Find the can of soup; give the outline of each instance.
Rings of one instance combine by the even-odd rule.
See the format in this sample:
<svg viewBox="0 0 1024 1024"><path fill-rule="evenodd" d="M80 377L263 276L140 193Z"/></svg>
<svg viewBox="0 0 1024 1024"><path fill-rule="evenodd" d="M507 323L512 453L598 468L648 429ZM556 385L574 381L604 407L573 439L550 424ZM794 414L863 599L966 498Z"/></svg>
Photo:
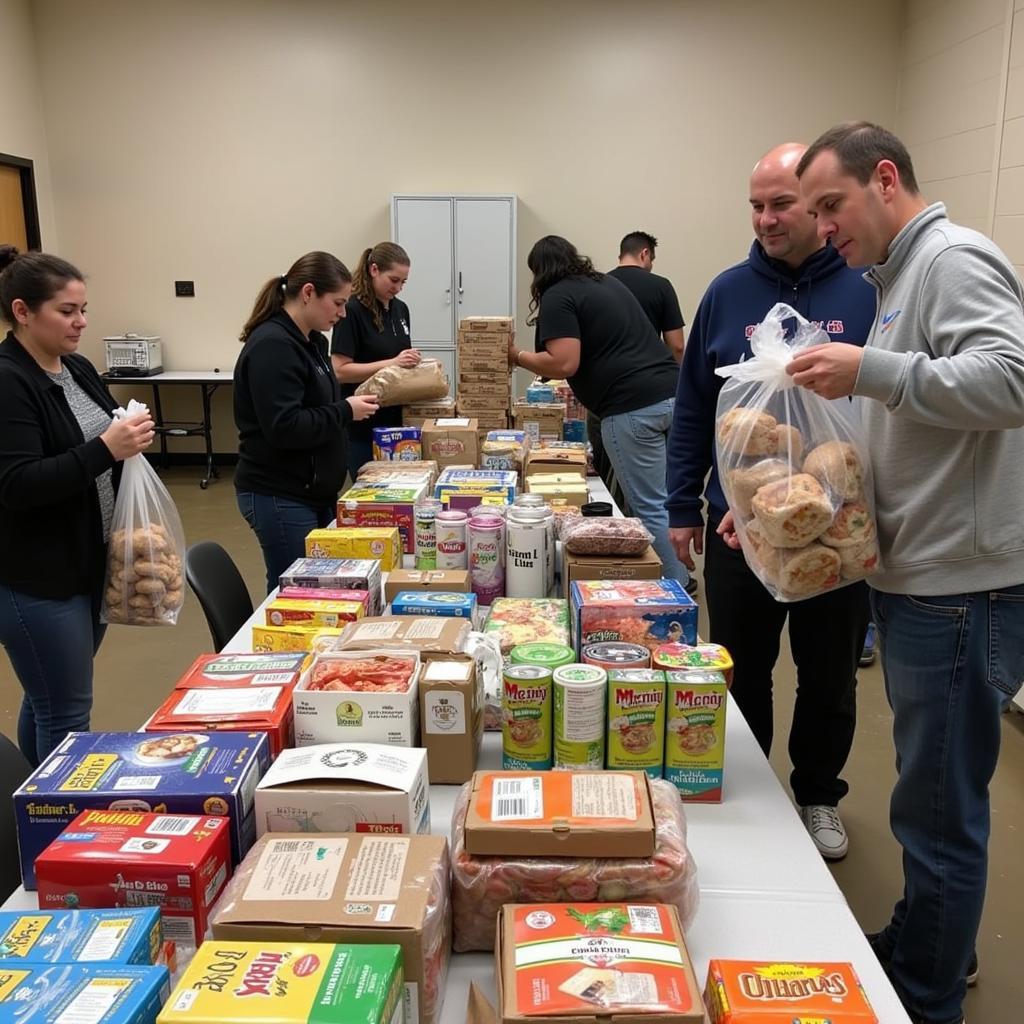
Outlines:
<svg viewBox="0 0 1024 1024"><path fill-rule="evenodd" d="M456 510L438 512L435 519L437 548L436 561L436 569L468 569L467 538L467 526L468 518L465 512Z"/></svg>
<svg viewBox="0 0 1024 1024"><path fill-rule="evenodd" d="M436 499L426 499L414 505L414 539L415 569L437 569L437 550L436 517L442 510L442 503Z"/></svg>
<svg viewBox="0 0 1024 1024"><path fill-rule="evenodd" d="M665 778L676 786L683 800L689 802L721 802L724 773L725 727L727 684L723 673L715 670L690 669L667 672L667 702L665 744Z"/></svg>
<svg viewBox="0 0 1024 1024"><path fill-rule="evenodd" d="M607 756L606 761L608 769L643 770L652 778L661 778L664 755L666 688L665 672L652 669L613 669L608 672Z"/></svg>
<svg viewBox="0 0 1024 1024"><path fill-rule="evenodd" d="M566 645L547 642L532 642L518 645L512 649L509 655L509 659L512 664L519 664L538 665L546 668L553 672L558 667L571 664L575 661L575 655L573 649Z"/></svg>
<svg viewBox="0 0 1024 1024"><path fill-rule="evenodd" d="M604 768L605 738L605 714L607 675L604 669L594 665L570 664L553 669L554 742L554 768L570 770L599 769Z"/></svg>
<svg viewBox="0 0 1024 1024"><path fill-rule="evenodd" d="M552 766L552 674L550 669L534 665L508 665L503 672L502 703L502 720L503 746L502 767L506 770L549 770Z"/></svg>
<svg viewBox="0 0 1024 1024"><path fill-rule="evenodd" d="M651 667L651 653L645 646L614 641L608 641L586 645L582 650L582 661L587 664L598 665L606 670L634 668L642 669Z"/></svg>

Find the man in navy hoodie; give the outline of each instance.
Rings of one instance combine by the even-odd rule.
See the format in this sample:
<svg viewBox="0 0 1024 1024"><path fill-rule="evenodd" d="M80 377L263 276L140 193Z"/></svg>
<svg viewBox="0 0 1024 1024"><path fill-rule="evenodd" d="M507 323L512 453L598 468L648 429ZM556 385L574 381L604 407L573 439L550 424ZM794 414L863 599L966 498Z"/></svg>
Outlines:
<svg viewBox="0 0 1024 1024"><path fill-rule="evenodd" d="M840 776L852 745L856 718L856 673L869 619L867 589L862 581L812 599L789 604L777 603L747 566L741 552L728 547L717 531L728 510L714 458L714 428L718 395L724 380L713 371L751 356L749 336L773 305L784 301L827 332L831 340L863 345L874 319L875 305L872 288L831 247L818 240L815 222L801 202L795 169L806 147L786 143L770 151L755 165L749 185L755 239L746 260L719 274L704 294L694 319L681 368L668 451L667 483L670 536L681 560L693 570L692 551L705 554L704 572L711 640L727 647L736 663L731 693L767 756L773 737L772 674L788 614L790 643L797 670L797 693L789 740L792 790L806 828L823 857L833 860L845 857L849 841L836 807L849 788ZM708 527L703 524L702 492L708 501Z"/></svg>

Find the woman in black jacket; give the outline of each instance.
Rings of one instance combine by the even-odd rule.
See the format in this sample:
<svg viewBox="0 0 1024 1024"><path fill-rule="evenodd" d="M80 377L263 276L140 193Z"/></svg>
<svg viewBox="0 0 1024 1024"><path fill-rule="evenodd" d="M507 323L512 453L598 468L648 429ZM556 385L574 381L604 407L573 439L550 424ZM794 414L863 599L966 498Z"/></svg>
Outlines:
<svg viewBox="0 0 1024 1024"><path fill-rule="evenodd" d="M337 258L325 252L311 252L298 259L285 275L269 280L258 295L253 311L240 336L244 346L234 371L234 414L239 433L239 462L234 479L239 509L259 540L265 561L268 593L277 585L279 577L294 560L304 555L306 535L313 529L326 526L335 518L337 495L347 476L347 426L372 415L377 409L376 397L343 397L327 357L325 335L345 314L345 305L352 291L351 274Z"/></svg>
<svg viewBox="0 0 1024 1024"><path fill-rule="evenodd" d="M119 463L151 445L154 425L148 414L112 422L116 403L89 361L76 353L86 322L86 292L82 274L67 261L42 253L19 254L13 246L0 246L0 317L13 327L0 346L0 637L25 692L18 723L18 744L33 766L41 762L68 732L88 730L92 703L93 658L105 632L99 613Z"/></svg>

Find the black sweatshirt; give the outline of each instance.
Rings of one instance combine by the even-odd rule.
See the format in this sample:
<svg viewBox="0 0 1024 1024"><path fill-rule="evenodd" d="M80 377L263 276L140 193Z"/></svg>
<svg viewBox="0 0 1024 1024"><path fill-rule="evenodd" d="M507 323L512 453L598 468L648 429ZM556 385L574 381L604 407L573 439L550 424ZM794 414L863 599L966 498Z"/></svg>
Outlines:
<svg viewBox="0 0 1024 1024"><path fill-rule="evenodd" d="M347 476L347 426L352 420L351 406L341 396L339 386L325 354L326 340L318 331L305 338L291 317L281 311L259 325L246 340L234 371L234 415L239 434L239 462L235 475L236 491L290 498L316 507L333 503Z"/></svg>
<svg viewBox="0 0 1024 1024"><path fill-rule="evenodd" d="M62 600L76 595L97 593L102 587L107 556L96 479L116 463L102 439L85 440L61 387L50 378L10 332L0 346L0 582L17 591L41 598ZM66 355L61 360L84 393L109 413L118 406L90 362L81 355ZM120 468L115 468L115 488Z"/></svg>

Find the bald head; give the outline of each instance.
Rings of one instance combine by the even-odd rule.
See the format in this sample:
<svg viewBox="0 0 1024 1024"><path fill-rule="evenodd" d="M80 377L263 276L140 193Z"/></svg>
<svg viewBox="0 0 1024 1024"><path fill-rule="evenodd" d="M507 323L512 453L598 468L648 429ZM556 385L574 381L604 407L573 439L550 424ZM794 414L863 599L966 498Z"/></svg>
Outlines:
<svg viewBox="0 0 1024 1024"><path fill-rule="evenodd" d="M799 182L796 175L796 168L807 147L799 143L784 143L769 150L754 166L750 180L749 192L754 233L767 255L796 268L822 246L817 235L815 221L801 201Z"/></svg>

